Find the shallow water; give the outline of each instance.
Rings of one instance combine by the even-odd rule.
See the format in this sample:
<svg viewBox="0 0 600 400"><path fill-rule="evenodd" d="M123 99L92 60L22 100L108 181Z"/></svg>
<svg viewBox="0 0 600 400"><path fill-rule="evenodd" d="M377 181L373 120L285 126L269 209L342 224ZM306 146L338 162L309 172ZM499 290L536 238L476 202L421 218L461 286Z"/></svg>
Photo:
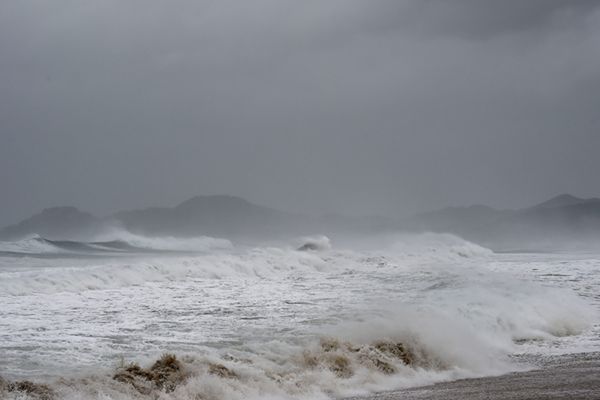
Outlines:
<svg viewBox="0 0 600 400"><path fill-rule="evenodd" d="M326 239L318 237L316 251L297 251L293 245L265 246L240 246L208 238L179 243L175 240L138 240L132 249L85 251L61 248L38 240L8 245L0 260L0 375L12 379L46 380L63 398L127 399L141 396L126 385L110 379L117 366L128 360L147 365L166 351L179 355L192 376L173 393L158 393L165 398L280 398L323 398L349 396L466 377L493 375L528 367L521 362L563 353L599 350L600 256L593 254L497 254L451 235L393 236L389 238L329 246ZM372 344L380 342L403 343L415 359L413 366L373 349ZM236 380L207 374L208 363L218 363L235 372ZM346 360L343 373L332 367L332 356ZM393 367L391 375L380 368L382 360ZM333 350L325 350L323 340L338 343Z"/></svg>

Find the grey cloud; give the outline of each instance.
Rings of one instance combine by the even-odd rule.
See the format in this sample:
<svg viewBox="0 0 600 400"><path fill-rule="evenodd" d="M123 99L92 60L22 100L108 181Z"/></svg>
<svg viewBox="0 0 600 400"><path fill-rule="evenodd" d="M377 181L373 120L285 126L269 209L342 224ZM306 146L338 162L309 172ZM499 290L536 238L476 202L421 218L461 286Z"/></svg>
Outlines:
<svg viewBox="0 0 600 400"><path fill-rule="evenodd" d="M322 1L288 2L263 0L250 2L214 1L164 3L149 1L58 2L47 3L5 2L0 5L0 150L1 224L13 222L45 206L71 204L102 214L118 209L152 205L172 205L195 194L228 193L276 207L298 211L400 214L452 204L488 203L497 206L520 206L567 191L580 196L598 195L594 170L600 167L596 153L600 145L597 111L600 100L600 12L591 3L550 1L512 2L388 2Z"/></svg>
<svg viewBox="0 0 600 400"><path fill-rule="evenodd" d="M401 1L383 0L376 3L378 7L373 7L371 2L365 9L367 26L374 30L392 31L397 30L409 33L427 35L450 35L474 39L488 39L495 36L523 33L536 33L559 29L567 29L582 23L589 14L600 6L596 0L529 0L525 1L515 0L500 1L490 0L456 0L452 1L436 0L419 0Z"/></svg>

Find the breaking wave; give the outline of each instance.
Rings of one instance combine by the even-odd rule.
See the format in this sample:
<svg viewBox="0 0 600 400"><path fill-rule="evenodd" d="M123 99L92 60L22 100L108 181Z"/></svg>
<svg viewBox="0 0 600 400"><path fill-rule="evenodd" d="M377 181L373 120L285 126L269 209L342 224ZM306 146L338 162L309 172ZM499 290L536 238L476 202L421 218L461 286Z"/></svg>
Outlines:
<svg viewBox="0 0 600 400"><path fill-rule="evenodd" d="M422 309L404 306L395 308L394 313L366 318L361 321L326 327L312 337L295 340L273 340L266 342L251 342L223 347L200 347L196 352L173 355L164 355L157 361L144 354L133 360L121 360L114 369L101 371L84 378L66 377L37 386L58 399L108 399L115 400L138 399L209 400L232 399L326 399L365 395L376 392L425 385L437 382L473 377L496 375L528 368L511 363L509 356L516 346L513 340L523 332L509 328L512 323L518 325L527 321L500 321L494 326L477 325L467 318L430 309L426 314ZM548 337L579 333L586 325L583 315L572 315L573 309L555 302L549 315L537 314L532 326L545 317ZM16 393L5 392L9 399L25 399ZM541 311L524 304L523 308L535 314ZM560 319L556 326L549 326Z"/></svg>
<svg viewBox="0 0 600 400"><path fill-rule="evenodd" d="M392 269L440 261L450 262L487 257L491 251L450 235L418 235L411 237L396 238L389 243L379 243L385 247L375 252L362 252L332 249L329 238L322 236L298 239L305 244L297 249L295 244L289 247L235 247L227 240L204 237L188 239L162 238L148 238L127 234L120 240L96 242L80 242L52 241L38 237L8 244L2 251L37 252L47 254L69 253L74 254L105 250L112 254L122 252L136 252L141 249L195 250L194 254L165 254L155 253L132 257L85 258L61 259L59 263L53 258L39 260L37 268L29 268L29 260L4 260L15 267L6 272L0 271L0 293L23 295L35 293L76 292L87 290L111 289L151 282L175 281L204 278L218 279L237 276L275 279L291 272L308 274L322 272L354 272L367 271L373 267ZM4 261L0 257L0 268Z"/></svg>
<svg viewBox="0 0 600 400"><path fill-rule="evenodd" d="M202 238L183 242L178 239L121 238L128 246L143 247L200 248L203 243L216 250L192 255L167 253L97 259L38 259L34 268L28 259L6 257L12 268L0 268L0 294L6 301L5 308L36 310L49 299L59 298L67 305L84 304L77 317L94 328L98 305L109 299L124 320L129 315L138 316L139 310L153 309L154 304L134 304L130 296L143 303L148 297L159 298L155 325L166 319L171 330L144 331L144 340L164 346L159 349L134 342L126 360L119 360L111 347L98 347L111 355L112 367L102 364L91 374L54 376L37 389L17 381L0 383L0 394L9 399L22 399L26 391L44 391L57 399L164 399L182 400L253 399L328 399L359 395L462 378L495 375L526 367L514 364L510 354L518 353L521 340L550 341L585 331L596 318L596 311L571 292L533 283L485 267L494 254L489 250L451 235L423 234L378 238L362 248L339 249L323 236L303 238L281 247L238 247L218 239ZM210 342L188 343L182 348L175 347L194 336L195 330L206 330L217 336L214 326L220 317L225 323L227 334ZM253 307L280 317L252 325L244 311ZM203 309L199 306L214 300L216 311L206 319L194 319ZM55 242L33 237L33 242L45 246L56 246ZM67 313L63 322L64 330L72 326L72 317ZM68 356L71 364L81 360L78 352ZM161 351L173 351L177 355L160 358ZM224 299L234 299L234 307L227 309ZM281 292L262 293L262 289L281 288ZM125 328L134 330L135 326L125 321ZM85 246L106 246L92 241ZM291 295L292 289L302 294L297 298ZM203 291L209 286L216 287L211 293ZM84 307L91 309L85 320ZM205 293L216 294L215 300Z"/></svg>
<svg viewBox="0 0 600 400"><path fill-rule="evenodd" d="M297 240L297 249L301 251L317 251L330 250L332 247L330 239L327 236L321 235L318 236L304 237Z"/></svg>
<svg viewBox="0 0 600 400"><path fill-rule="evenodd" d="M50 240L37 235L13 242L0 241L0 253L20 255L73 254L117 252L117 253L128 252L174 251L187 252L205 252L211 250L232 248L230 240L207 237L184 238L166 237L148 237L137 235L124 231L116 231L109 234L100 235L91 241Z"/></svg>
<svg viewBox="0 0 600 400"><path fill-rule="evenodd" d="M38 254L57 253L61 252L60 247L56 245L51 241L38 236L33 236L17 241L10 242L6 241L0 241L0 253L29 254Z"/></svg>
<svg viewBox="0 0 600 400"><path fill-rule="evenodd" d="M327 399L360 395L453 379L483 375L484 371L477 373L470 372L464 366L453 364L456 360L443 358L444 354L437 355L428 353L427 345L423 347L416 341L406 344L389 339L382 339L369 342L351 342L332 337L323 337L302 343L282 343L274 341L264 344L260 348L230 349L223 351L210 349L194 354L166 355L154 362L149 360L141 364L124 362L111 373L100 374L82 379L72 378L37 386L60 399L144 399L209 400L232 399ZM496 374L504 369L493 369Z"/></svg>
<svg viewBox="0 0 600 400"><path fill-rule="evenodd" d="M148 282L180 281L196 278L221 279L228 277L250 277L269 278L280 276L282 272L293 270L309 273L325 269L327 264L320 258L312 254L297 252L289 252L275 248L271 249L255 249L243 254L210 254L201 256L145 257L130 259L93 260L89 261L79 260L66 266L58 268L49 265L55 261L50 259L48 267L40 271L39 269L18 268L10 272L0 273L0 293L15 295L24 295L36 293L77 292L88 290L102 290L142 284ZM67 265L67 260L61 262Z"/></svg>
<svg viewBox="0 0 600 400"><path fill-rule="evenodd" d="M114 241L124 243L132 247L140 249L165 251L202 252L223 249L229 249L233 246L230 240L219 238L215 238L206 236L194 237L153 237L137 235L124 230L114 230L95 237L96 246L105 243L109 243Z"/></svg>

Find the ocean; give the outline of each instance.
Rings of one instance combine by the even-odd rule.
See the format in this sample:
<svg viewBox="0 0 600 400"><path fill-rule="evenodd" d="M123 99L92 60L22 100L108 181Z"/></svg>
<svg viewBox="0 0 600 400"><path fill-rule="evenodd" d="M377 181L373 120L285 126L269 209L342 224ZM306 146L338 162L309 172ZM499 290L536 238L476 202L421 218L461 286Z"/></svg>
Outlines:
<svg viewBox="0 0 600 400"><path fill-rule="evenodd" d="M150 238L123 233L86 242L52 241L36 236L16 242L0 242L0 377L0 397L8 399L39 398L45 394L57 399L327 399L370 395L375 393L475 377L492 376L528 370L557 355L600 352L600 252L510 252L498 253L449 234L399 234L350 239L320 236L263 244L243 244L215 238ZM148 371L166 353L177 357L177 377L167 383L136 375L135 371ZM14 382L32 381L44 389L40 392Z"/></svg>

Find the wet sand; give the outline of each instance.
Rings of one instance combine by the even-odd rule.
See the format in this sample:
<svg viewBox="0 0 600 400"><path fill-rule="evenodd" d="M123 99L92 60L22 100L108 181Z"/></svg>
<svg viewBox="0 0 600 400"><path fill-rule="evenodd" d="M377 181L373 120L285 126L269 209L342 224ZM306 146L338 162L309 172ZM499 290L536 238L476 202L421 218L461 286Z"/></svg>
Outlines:
<svg viewBox="0 0 600 400"><path fill-rule="evenodd" d="M556 357L546 363L538 369L499 376L473 379L466 379L423 387L383 393L359 399L366 400L478 400L522 399L541 400L567 399L588 400L600 399L600 353L585 353L581 354Z"/></svg>

